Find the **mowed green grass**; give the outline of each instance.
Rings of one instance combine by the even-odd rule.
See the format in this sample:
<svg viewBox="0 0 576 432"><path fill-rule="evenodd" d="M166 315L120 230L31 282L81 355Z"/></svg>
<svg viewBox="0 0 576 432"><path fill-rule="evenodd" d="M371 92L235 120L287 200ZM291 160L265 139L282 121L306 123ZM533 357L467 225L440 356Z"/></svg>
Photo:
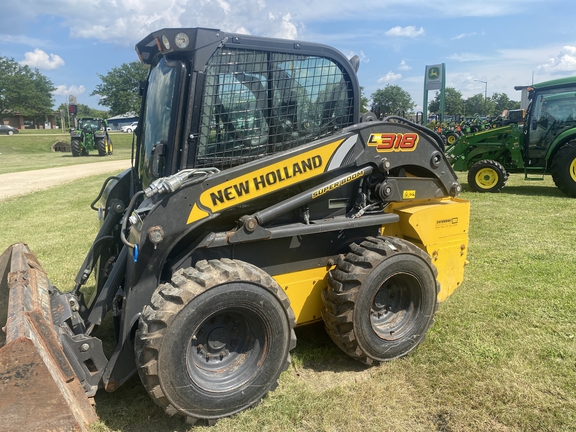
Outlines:
<svg viewBox="0 0 576 432"><path fill-rule="evenodd" d="M471 201L469 261L462 286L439 307L435 322L426 339L414 352L404 358L369 368L349 358L333 344L320 324L297 329L298 345L292 353L292 365L281 377L279 387L254 408L220 421L213 427L191 427L178 418L169 418L151 400L135 375L115 393L99 392L96 397L96 410L100 420L91 427L92 431L355 431L574 431L576 422L576 276L576 200L567 198L558 191L549 177L540 182L525 181L522 174L511 175L506 188L499 194L481 194L470 192L463 173L460 178L464 187L461 197ZM0 202L1 250L16 241L26 241L44 266L53 283L63 289L69 289L97 230L96 213L89 208L107 174L80 180L68 185Z"/></svg>
<svg viewBox="0 0 576 432"><path fill-rule="evenodd" d="M130 159L133 134L122 133L114 131L110 132L110 136L113 143L113 154L105 157L98 156L97 150L91 151L88 156L80 157L73 157L71 152L52 152L52 146L57 142L62 142L70 144L70 135L59 130L36 130L26 129L12 136L0 135L0 174L23 171L72 165L82 163L87 163L126 159Z"/></svg>

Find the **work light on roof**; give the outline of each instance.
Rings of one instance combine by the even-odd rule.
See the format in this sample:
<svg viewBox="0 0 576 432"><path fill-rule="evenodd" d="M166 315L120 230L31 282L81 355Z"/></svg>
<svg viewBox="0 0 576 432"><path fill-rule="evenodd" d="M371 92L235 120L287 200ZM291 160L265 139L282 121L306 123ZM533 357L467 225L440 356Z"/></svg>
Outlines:
<svg viewBox="0 0 576 432"><path fill-rule="evenodd" d="M189 44L189 38L187 34L181 32L175 35L175 43L178 48L183 49L187 48Z"/></svg>
<svg viewBox="0 0 576 432"><path fill-rule="evenodd" d="M166 50L169 50L170 48L170 43L167 36L166 35L162 35L162 42Z"/></svg>

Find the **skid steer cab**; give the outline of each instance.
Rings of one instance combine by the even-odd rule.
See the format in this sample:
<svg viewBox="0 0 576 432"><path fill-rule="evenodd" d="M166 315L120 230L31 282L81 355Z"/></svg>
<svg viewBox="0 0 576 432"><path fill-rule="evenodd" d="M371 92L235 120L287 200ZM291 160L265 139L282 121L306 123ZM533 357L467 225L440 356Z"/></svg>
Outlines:
<svg viewBox="0 0 576 432"><path fill-rule="evenodd" d="M151 34L135 46L141 61L150 66L148 81L142 85L143 100L132 168L106 180L97 202L101 227L74 281L60 289L52 285L26 244L13 245L0 259L3 269L1 298L8 310L0 318L6 331L0 362L26 348L38 371L35 378L55 382L54 391L61 393L60 410L84 428L95 416L86 403L100 389L113 392L137 372L152 399L169 414L210 423L253 406L277 386L279 376L290 365L290 352L296 345L294 327L323 320L327 332L344 353L370 366L408 354L424 340L437 308L462 282L468 246L469 203L457 197L461 188L443 150L442 139L432 131L397 116L374 122L371 114L359 116L358 58L349 59L333 48L318 44L256 37L198 28L161 30ZM38 401L25 397L13 403L11 396L24 388L15 366L0 390L3 421L21 425L22 417L12 417L6 412ZM103 323L110 315L115 327L115 345L108 351L102 344Z"/></svg>

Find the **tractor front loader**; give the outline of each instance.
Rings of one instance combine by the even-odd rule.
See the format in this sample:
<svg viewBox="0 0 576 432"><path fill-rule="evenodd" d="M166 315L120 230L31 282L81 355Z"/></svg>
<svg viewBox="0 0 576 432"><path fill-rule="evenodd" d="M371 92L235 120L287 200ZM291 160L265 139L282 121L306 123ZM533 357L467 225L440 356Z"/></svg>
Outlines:
<svg viewBox="0 0 576 432"><path fill-rule="evenodd" d="M1 324L7 331L0 353L2 384L0 407L10 405L13 396L52 380L61 397L58 410L74 427L85 428L95 418L86 404L98 390L113 392L137 372L150 397L169 415L179 415L191 424L199 420L210 423L252 407L277 386L279 376L290 365L290 351L296 346L295 327L323 320L327 332L344 353L370 366L406 355L424 340L438 306L462 283L468 245L469 203L457 197L462 188L443 151L442 139L431 130L396 116L375 122L372 114L360 116L360 90L356 75L358 58L348 59L333 48L318 44L256 37L198 28L194 29L165 29L152 33L135 46L141 61L150 66L148 81L142 86L143 100L132 168L105 181L97 206L101 227L73 283L61 290L51 284L27 246L18 243L2 254ZM98 335L109 316L115 325L115 347L107 351ZM0 409L0 422L25 430L23 419ZM19 402L33 413L42 398L24 398ZM15 347L36 357L30 362ZM12 337L14 326L24 330Z"/></svg>

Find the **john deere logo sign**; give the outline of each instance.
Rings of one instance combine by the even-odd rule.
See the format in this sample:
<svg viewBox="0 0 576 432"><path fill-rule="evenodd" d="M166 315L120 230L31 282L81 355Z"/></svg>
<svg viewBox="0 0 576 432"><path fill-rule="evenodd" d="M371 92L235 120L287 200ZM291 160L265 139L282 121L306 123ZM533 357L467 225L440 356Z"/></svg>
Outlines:
<svg viewBox="0 0 576 432"><path fill-rule="evenodd" d="M442 85L442 65L432 65L430 66L426 66L425 85L426 90L437 90L441 89Z"/></svg>
<svg viewBox="0 0 576 432"><path fill-rule="evenodd" d="M428 80L436 80L440 78L440 69L437 67L430 67L428 71Z"/></svg>

